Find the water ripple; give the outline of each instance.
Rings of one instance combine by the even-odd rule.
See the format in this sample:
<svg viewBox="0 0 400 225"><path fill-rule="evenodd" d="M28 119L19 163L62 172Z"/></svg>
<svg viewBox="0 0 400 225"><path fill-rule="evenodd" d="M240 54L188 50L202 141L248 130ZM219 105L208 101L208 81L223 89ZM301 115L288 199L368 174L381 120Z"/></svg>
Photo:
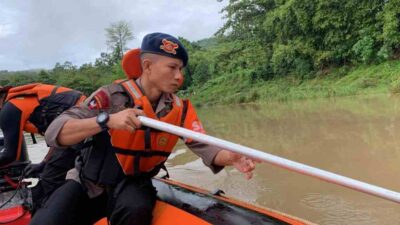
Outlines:
<svg viewBox="0 0 400 225"><path fill-rule="evenodd" d="M356 225L360 224L365 225L371 225L380 224L376 218L372 216L370 211L366 210L359 209L350 203L346 201L342 198L334 195L325 195L318 193L309 193L301 199L301 204L309 208L313 209L323 215L323 218L316 222L322 225L340 225L349 224Z"/></svg>

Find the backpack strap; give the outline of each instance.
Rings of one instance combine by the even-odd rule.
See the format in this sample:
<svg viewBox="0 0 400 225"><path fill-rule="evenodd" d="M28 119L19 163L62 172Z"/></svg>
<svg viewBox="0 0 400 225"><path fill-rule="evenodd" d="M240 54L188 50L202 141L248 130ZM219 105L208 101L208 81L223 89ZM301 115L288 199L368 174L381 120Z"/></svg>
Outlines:
<svg viewBox="0 0 400 225"><path fill-rule="evenodd" d="M54 87L50 95L51 96L55 95L57 91L60 86L58 85Z"/></svg>
<svg viewBox="0 0 400 225"><path fill-rule="evenodd" d="M37 144L37 141L35 137L34 133L30 133L32 140L33 144Z"/></svg>

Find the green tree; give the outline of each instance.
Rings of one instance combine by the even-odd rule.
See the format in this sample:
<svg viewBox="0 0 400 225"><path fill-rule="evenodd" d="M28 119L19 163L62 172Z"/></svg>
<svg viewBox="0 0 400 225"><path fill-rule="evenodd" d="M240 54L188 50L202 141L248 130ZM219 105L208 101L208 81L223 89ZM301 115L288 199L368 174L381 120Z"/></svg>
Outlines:
<svg viewBox="0 0 400 225"><path fill-rule="evenodd" d="M210 64L205 61L200 61L195 68L193 75L193 80L195 83L200 85L204 83L210 78L209 68L208 65Z"/></svg>
<svg viewBox="0 0 400 225"><path fill-rule="evenodd" d="M41 83L50 84L55 84L56 82L56 80L50 76L50 75L47 71L43 70L41 70L38 75L38 78Z"/></svg>
<svg viewBox="0 0 400 225"><path fill-rule="evenodd" d="M379 52L378 53L381 58L387 59L390 55L395 54L400 50L400 0L387 0L382 12L379 16L383 24L383 31L379 39L382 40L383 44Z"/></svg>
<svg viewBox="0 0 400 225"><path fill-rule="evenodd" d="M126 46L128 41L132 40L135 38L132 31L130 24L126 21L121 20L115 23L111 23L109 27L105 29L106 33L107 41L107 46L111 49L113 54L116 55L119 60L121 60L125 51L128 50Z"/></svg>
<svg viewBox="0 0 400 225"><path fill-rule="evenodd" d="M222 11L225 15L224 17L226 21L222 28L216 33L221 36L226 35L231 38L236 40L241 39L248 39L254 37L260 37L262 30L262 24L265 19L265 16L274 8L276 4L274 0L230 0L229 3Z"/></svg>

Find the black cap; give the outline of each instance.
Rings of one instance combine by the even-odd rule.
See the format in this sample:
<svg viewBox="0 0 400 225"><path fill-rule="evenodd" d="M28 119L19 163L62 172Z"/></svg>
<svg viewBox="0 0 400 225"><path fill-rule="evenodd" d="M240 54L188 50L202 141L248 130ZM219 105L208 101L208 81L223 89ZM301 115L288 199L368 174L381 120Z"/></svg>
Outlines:
<svg viewBox="0 0 400 225"><path fill-rule="evenodd" d="M180 41L176 38L168 34L160 33L151 33L146 35L143 39L141 47L141 53L150 53L162 55L174 58L181 59L183 63L183 66L186 66L188 61L188 55L186 50Z"/></svg>

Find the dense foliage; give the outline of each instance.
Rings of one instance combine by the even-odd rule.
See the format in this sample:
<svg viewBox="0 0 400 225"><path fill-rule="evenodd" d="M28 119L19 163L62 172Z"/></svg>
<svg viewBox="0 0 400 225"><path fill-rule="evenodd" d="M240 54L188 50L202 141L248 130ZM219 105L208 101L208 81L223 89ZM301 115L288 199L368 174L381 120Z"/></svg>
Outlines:
<svg viewBox="0 0 400 225"><path fill-rule="evenodd" d="M277 79L295 79L297 84L307 80L324 77L330 74L337 76L345 76L347 72L351 68L382 63L389 60L396 59L400 56L400 0L355 0L351 1L339 0L230 0L222 11L226 22L214 37L195 42L191 42L183 38L180 39L188 49L190 56L189 64L185 69L185 79L182 94L196 97L201 92L211 92L213 96L234 95L249 91L250 87L261 86L266 82L272 82ZM115 49L111 54L104 53L93 63L88 63L78 67L67 62L63 64L57 63L52 70L36 72L34 76L25 73L13 74L0 71L1 79L0 84L17 85L35 80L47 83L54 83L78 89L88 93L102 85L124 77L120 67L120 55L115 53L120 49ZM260 97L260 93L248 93L249 98L242 101L253 101ZM207 96L199 95L204 97L203 101L208 101ZM338 73L333 71L343 71Z"/></svg>
<svg viewBox="0 0 400 225"><path fill-rule="evenodd" d="M119 64L119 59L117 58L113 59L114 56L103 53L100 58L96 59L95 63L87 63L78 67L69 62L57 63L52 70L29 71L14 72L0 71L0 85L4 86L9 85L16 86L36 82L40 82L50 84L55 84L76 89L88 94L92 93L94 91L99 87L111 83L113 80L125 78L123 72Z"/></svg>
<svg viewBox="0 0 400 225"><path fill-rule="evenodd" d="M276 76L283 76L292 72L303 75L315 71L348 64L369 63L387 59L396 55L399 51L400 25L400 0L356 0L350 1L334 0L230 0L229 5L225 8L227 23L218 33L234 40L240 40L248 44L246 48L253 48L256 53L261 54L263 63L269 67Z"/></svg>

